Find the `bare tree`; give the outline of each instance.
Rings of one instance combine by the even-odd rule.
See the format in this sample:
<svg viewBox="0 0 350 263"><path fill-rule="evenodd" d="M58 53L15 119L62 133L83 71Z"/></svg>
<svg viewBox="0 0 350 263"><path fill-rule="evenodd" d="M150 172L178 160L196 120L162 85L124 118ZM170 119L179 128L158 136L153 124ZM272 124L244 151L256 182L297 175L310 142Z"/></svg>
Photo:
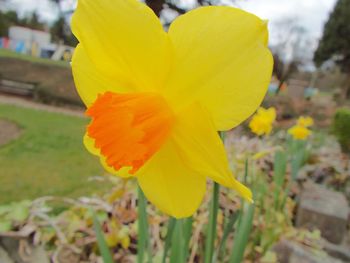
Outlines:
<svg viewBox="0 0 350 263"><path fill-rule="evenodd" d="M53 39L58 42L62 42L67 45L74 46L78 43L77 39L76 39L71 30L69 23L69 17L70 17L73 10L66 11L62 10L61 3L64 0L50 0L51 3L57 8L58 12L58 17L56 21L53 24L51 28L51 34L53 35Z"/></svg>
<svg viewBox="0 0 350 263"><path fill-rule="evenodd" d="M274 56L274 72L279 80L278 88L276 93L278 94L284 82L289 78L291 74L298 70L299 68L307 63L312 61L312 53L310 50L312 43L311 39L308 37L307 32L303 26L299 25L295 18L285 18L279 21L272 25L275 29L272 38L274 40L275 44L271 46Z"/></svg>

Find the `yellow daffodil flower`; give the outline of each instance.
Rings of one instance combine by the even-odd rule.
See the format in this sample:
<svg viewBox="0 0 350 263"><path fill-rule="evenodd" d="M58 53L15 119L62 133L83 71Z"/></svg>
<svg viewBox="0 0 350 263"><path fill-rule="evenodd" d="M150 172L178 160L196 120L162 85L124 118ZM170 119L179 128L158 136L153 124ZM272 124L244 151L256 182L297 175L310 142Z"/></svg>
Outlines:
<svg viewBox="0 0 350 263"><path fill-rule="evenodd" d="M297 121L297 125L305 127L309 127L313 125L314 123L313 119L310 117L306 117L302 116L300 117L299 117Z"/></svg>
<svg viewBox="0 0 350 263"><path fill-rule="evenodd" d="M271 107L267 109L260 107L257 111L257 112L252 118L249 124L249 126L252 132L260 136L264 134L269 135L272 130L272 125L276 118L276 112L275 108Z"/></svg>
<svg viewBox="0 0 350 263"><path fill-rule="evenodd" d="M144 4L135 0L80 0L72 19L72 29L79 42L72 60L73 75L78 92L88 109L86 114L92 118L83 141L88 150L99 157L104 167L111 173L125 177L136 177L140 186L148 199L162 211L177 218L191 216L201 203L206 190L207 177L222 185L235 190L246 199L252 200L251 191L236 180L230 171L224 147L217 132L233 128L250 116L260 104L265 94L270 80L272 68L272 56L267 47L268 38L267 23L253 15L235 8L225 7L202 7L178 17L166 33L155 14Z"/></svg>
<svg viewBox="0 0 350 263"><path fill-rule="evenodd" d="M308 138L311 134L312 133L309 129L304 126L298 125L298 124L292 127L288 130L288 133L292 135L293 139L298 140L304 140Z"/></svg>

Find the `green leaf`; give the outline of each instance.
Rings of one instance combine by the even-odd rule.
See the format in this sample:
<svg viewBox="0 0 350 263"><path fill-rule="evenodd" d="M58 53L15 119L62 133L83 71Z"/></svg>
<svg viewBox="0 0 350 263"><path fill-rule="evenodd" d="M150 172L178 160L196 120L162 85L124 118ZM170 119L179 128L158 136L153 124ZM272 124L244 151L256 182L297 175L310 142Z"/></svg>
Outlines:
<svg viewBox="0 0 350 263"><path fill-rule="evenodd" d="M1 220L0 225L0 233L2 232L6 232L11 230L12 228L12 224L10 220Z"/></svg>
<svg viewBox="0 0 350 263"><path fill-rule="evenodd" d="M225 225L222 238L220 242L218 250L215 253L213 257L213 263L217 262L217 259L222 257L224 250L226 246L226 242L229 235L233 230L234 226L234 225L238 218L239 218L240 210L239 211L231 214L229 219L226 225Z"/></svg>
<svg viewBox="0 0 350 263"><path fill-rule="evenodd" d="M108 218L108 216L106 212L104 211L98 211L97 213L96 211L96 216L99 222L103 222L107 220Z"/></svg>
<svg viewBox="0 0 350 263"><path fill-rule="evenodd" d="M101 255L103 259L104 263L113 263L113 258L110 251L105 239L104 240L104 235L99 221L94 211L91 211L93 218L93 224L96 235L98 245Z"/></svg>
<svg viewBox="0 0 350 263"><path fill-rule="evenodd" d="M282 186L284 182L286 171L287 156L286 156L285 152L281 151L277 151L275 154L274 161L274 181L278 186L282 187Z"/></svg>
<svg viewBox="0 0 350 263"><path fill-rule="evenodd" d="M250 235L251 229L253 224L254 212L255 205L244 202L243 206L243 210L238 229L236 234L235 235L233 247L231 257L230 255L229 263L241 263L243 258L245 249Z"/></svg>
<svg viewBox="0 0 350 263"><path fill-rule="evenodd" d="M150 239L148 229L148 222L146 209L147 205L147 201L140 187L138 187L138 232L137 253L137 263L144 263L145 253L147 250L148 254L148 262L151 263L152 261L152 253L151 248L149 242Z"/></svg>
<svg viewBox="0 0 350 263"><path fill-rule="evenodd" d="M186 218L183 224L184 246L184 261L187 262L187 258L189 253L190 247L190 241L192 233L193 217L188 217L190 218Z"/></svg>
<svg viewBox="0 0 350 263"><path fill-rule="evenodd" d="M291 176L293 180L296 180L298 173L300 169L304 163L305 162L306 152L305 148L306 146L304 141L297 140L293 140L291 144L290 154L291 156Z"/></svg>
<svg viewBox="0 0 350 263"><path fill-rule="evenodd" d="M177 219L171 218L169 221L169 226L168 233L166 239L165 247L162 262L165 263L166 261L166 257L168 249L170 248L170 263L183 263L187 262L187 258L189 253L189 244L192 232L193 217L182 219Z"/></svg>
<svg viewBox="0 0 350 263"><path fill-rule="evenodd" d="M245 161L245 165L244 178L244 182L243 180L244 184L247 184L248 174L248 172L249 160L248 157Z"/></svg>
<svg viewBox="0 0 350 263"><path fill-rule="evenodd" d="M176 222L176 219L172 217L169 220L167 229L167 233L166 235L164 248L162 260L162 263L166 263L167 254L170 248L171 244L172 237L174 230Z"/></svg>
<svg viewBox="0 0 350 263"><path fill-rule="evenodd" d="M241 263L243 259L246 246L247 245L251 230L253 224L255 205L247 202L242 199L242 208L240 211L238 218L238 224L237 229L235 233L233 247L232 252L229 259L229 263ZM249 177L248 176L248 160L246 160L245 171L245 178ZM253 172L255 171L253 167Z"/></svg>
<svg viewBox="0 0 350 263"><path fill-rule="evenodd" d="M280 194L285 180L286 172L287 160L287 156L285 152L281 151L277 151L275 154L274 161L274 177L273 177L276 188L275 187L274 198L274 204L276 210L279 207L280 199Z"/></svg>
<svg viewBox="0 0 350 263"><path fill-rule="evenodd" d="M12 221L17 221L21 222L25 220L26 220L29 215L29 209L28 207L23 205L19 203L15 205L12 208L11 212L9 212L6 216L6 218Z"/></svg>
<svg viewBox="0 0 350 263"><path fill-rule="evenodd" d="M185 263L184 254L184 244L185 244L184 240L183 231L183 220L185 219L177 219L175 225L174 232L172 237L172 241L170 259L170 263Z"/></svg>
<svg viewBox="0 0 350 263"><path fill-rule="evenodd" d="M216 236L217 217L219 206L219 198L220 186L215 181L213 187L213 192L209 213L209 220L207 229L205 247L204 262L207 263L211 263L213 258L214 248L214 243Z"/></svg>
<svg viewBox="0 0 350 263"><path fill-rule="evenodd" d="M12 206L10 205L1 205L0 208L0 216L4 215L8 213L12 210Z"/></svg>

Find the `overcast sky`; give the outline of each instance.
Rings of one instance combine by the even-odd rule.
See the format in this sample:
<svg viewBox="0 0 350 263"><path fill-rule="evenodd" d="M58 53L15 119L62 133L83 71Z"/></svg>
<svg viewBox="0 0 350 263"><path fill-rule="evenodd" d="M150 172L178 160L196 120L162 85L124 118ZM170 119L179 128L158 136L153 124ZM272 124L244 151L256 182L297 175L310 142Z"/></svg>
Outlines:
<svg viewBox="0 0 350 263"><path fill-rule="evenodd" d="M293 18L297 20L299 24L306 28L309 34L313 37L319 38L322 33L324 24L327 20L337 0L245 0L237 2L240 7L261 17L269 20L271 25L285 18Z"/></svg>
<svg viewBox="0 0 350 263"><path fill-rule="evenodd" d="M237 6L270 21L271 31L273 31L273 24L284 18L294 18L305 27L310 35L315 38L319 38L322 32L323 26L327 19L336 1L337 0L237 0ZM17 9L22 14L24 14L36 10L45 21L52 21L55 19L57 12L52 4L50 4L48 0L9 0L11 7ZM65 0L63 5L66 7L71 5L76 1L72 0ZM191 2L193 0L182 0Z"/></svg>

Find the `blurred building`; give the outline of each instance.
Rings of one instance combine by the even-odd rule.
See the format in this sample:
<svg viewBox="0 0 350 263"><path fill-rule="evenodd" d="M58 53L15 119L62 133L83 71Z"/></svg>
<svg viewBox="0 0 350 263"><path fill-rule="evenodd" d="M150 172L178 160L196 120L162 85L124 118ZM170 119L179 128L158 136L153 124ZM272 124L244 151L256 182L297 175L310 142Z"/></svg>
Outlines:
<svg viewBox="0 0 350 263"><path fill-rule="evenodd" d="M29 28L18 26L11 26L8 33L9 37L7 39L6 37L0 38L0 48L10 49L16 52L33 56L37 57L48 58L55 60L61 60L70 61L75 48L62 44L51 43L51 34L47 32L38 30L34 30Z"/></svg>
<svg viewBox="0 0 350 263"><path fill-rule="evenodd" d="M9 45L10 49L11 49L19 53L31 54L32 56L36 56L40 57L42 52L46 47L50 45L51 37L50 33L46 32L18 26L13 26L9 28L9 41L10 41Z"/></svg>

